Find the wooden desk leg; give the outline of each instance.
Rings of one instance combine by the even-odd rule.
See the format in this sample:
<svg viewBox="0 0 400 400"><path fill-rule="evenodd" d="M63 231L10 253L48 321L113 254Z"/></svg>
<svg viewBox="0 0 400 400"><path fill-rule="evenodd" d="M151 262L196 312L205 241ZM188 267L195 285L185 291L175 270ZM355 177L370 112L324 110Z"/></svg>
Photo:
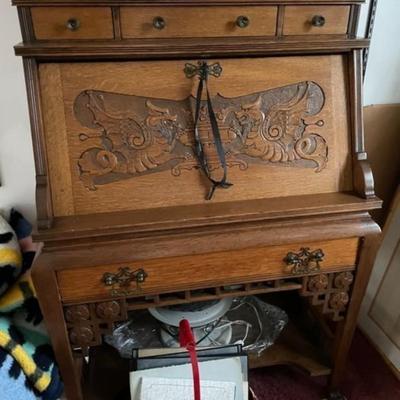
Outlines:
<svg viewBox="0 0 400 400"><path fill-rule="evenodd" d="M338 326L338 330L335 338L334 351L334 368L330 380L331 400L345 398L340 396L338 389L343 376L346 364L346 360L349 352L357 322L359 311L368 283L374 262L376 254L380 244L379 235L372 235L365 238L363 243L362 250L358 265L350 302L345 320Z"/></svg>
<svg viewBox="0 0 400 400"><path fill-rule="evenodd" d="M69 342L62 306L59 296L56 278L54 271L46 266L40 264L40 256L32 271L32 276L37 295L54 351L57 363L64 383L66 396L68 400L83 400L80 380L73 357Z"/></svg>

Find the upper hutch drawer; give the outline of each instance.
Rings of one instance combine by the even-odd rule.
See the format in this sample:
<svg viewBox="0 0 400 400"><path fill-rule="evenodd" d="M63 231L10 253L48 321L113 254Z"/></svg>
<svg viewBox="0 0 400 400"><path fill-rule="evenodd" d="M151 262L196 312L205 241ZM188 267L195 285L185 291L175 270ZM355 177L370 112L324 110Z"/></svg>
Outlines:
<svg viewBox="0 0 400 400"><path fill-rule="evenodd" d="M277 7L273 6L254 6L252 7L122 7L120 12L121 18L121 29L123 38L137 38L148 37L152 38L165 37L210 37L233 36L275 36L276 29Z"/></svg>
<svg viewBox="0 0 400 400"><path fill-rule="evenodd" d="M113 39L114 35L112 15L110 7L33 7L31 10L34 33L37 40L58 39Z"/></svg>
<svg viewBox="0 0 400 400"><path fill-rule="evenodd" d="M287 6L285 10L283 33L285 35L302 35L335 34L346 34L348 27L350 8L350 6Z"/></svg>

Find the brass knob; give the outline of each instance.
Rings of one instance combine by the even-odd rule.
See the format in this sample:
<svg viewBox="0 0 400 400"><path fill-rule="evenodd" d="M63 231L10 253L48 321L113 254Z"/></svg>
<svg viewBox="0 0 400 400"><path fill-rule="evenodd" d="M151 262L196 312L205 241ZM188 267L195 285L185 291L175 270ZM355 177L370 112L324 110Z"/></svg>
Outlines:
<svg viewBox="0 0 400 400"><path fill-rule="evenodd" d="M163 17L158 16L153 19L153 27L159 30L165 29L166 23Z"/></svg>
<svg viewBox="0 0 400 400"><path fill-rule="evenodd" d="M66 26L69 30L74 31L78 30L80 26L80 21L78 19L74 18L69 18L66 24Z"/></svg>
<svg viewBox="0 0 400 400"><path fill-rule="evenodd" d="M136 281L137 283L141 283L145 282L146 279L148 275L143 269L139 269L136 273Z"/></svg>
<svg viewBox="0 0 400 400"><path fill-rule="evenodd" d="M325 25L326 21L325 17L321 15L314 15L311 21L312 26L319 27L321 27Z"/></svg>
<svg viewBox="0 0 400 400"><path fill-rule="evenodd" d="M115 275L112 273L105 273L103 276L103 281L106 286L112 286L115 282Z"/></svg>
<svg viewBox="0 0 400 400"><path fill-rule="evenodd" d="M250 21L248 17L246 16L238 16L236 20L236 25L240 28L247 28L250 23Z"/></svg>

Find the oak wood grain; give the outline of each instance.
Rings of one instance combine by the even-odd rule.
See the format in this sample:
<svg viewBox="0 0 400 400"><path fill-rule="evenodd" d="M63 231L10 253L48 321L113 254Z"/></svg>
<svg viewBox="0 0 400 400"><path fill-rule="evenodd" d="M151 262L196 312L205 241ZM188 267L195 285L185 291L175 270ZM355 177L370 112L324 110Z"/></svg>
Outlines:
<svg viewBox="0 0 400 400"><path fill-rule="evenodd" d="M80 369L74 362L68 335L71 325L62 309L61 295L66 306L81 304L93 311L112 295L100 283L103 272L115 272L119 266L144 267L150 274L137 298L117 299L121 304L120 320L127 319L126 311L149 307L149 302L139 297L150 292L156 304L174 304L192 301L190 290L209 288L200 299L211 300L228 295L220 286L238 283L236 294L281 290L300 290L300 281L291 278L283 289L278 278L288 276L282 259L288 251L298 251L301 246L321 247L327 255L321 266L324 272L354 271L356 277L345 322L338 325L335 345L332 350L332 370L316 362L319 356L297 340L299 335L294 334L287 346L272 348L267 363L295 363L316 374L332 372L331 386L336 388L339 384L364 289L368 279L372 254L368 238L362 247L363 239L380 231L368 212L382 204L373 193L373 179L363 144L360 59L361 51L370 41L354 39L362 0L256 0L250 4L245 0L103 0L13 0L18 9L24 43L15 47L16 53L24 58L37 171L37 198L40 234L35 236L47 244L34 269L33 276L69 399L81 400ZM304 81L319 84L326 100L317 115L325 122L307 126L309 114L304 122L308 130L324 137L329 148L327 167L320 172L307 171L303 163L294 168L256 165L241 178L239 170L232 173L235 185L233 192L218 194L211 204L198 199L202 185L198 171L185 171L185 184L176 184L166 172L158 178L151 176L101 183L96 194L82 190L77 161L84 150L83 140L92 128L77 122L72 108L77 94L90 89L177 100L194 93L197 81L186 80L182 75L183 64L200 60L219 61L223 66L223 77L210 80L211 92L233 97ZM145 38L136 20L145 21L156 12L168 14L167 29ZM93 312L88 332L96 332L89 345L100 345L103 333L112 329L110 321ZM72 11L83 14L80 28L67 37L61 32ZM250 26L241 30L227 28L226 19L234 20L237 11L250 17ZM316 13L327 18L322 28L310 28L310 20ZM263 14L259 10L275 10L273 17ZM188 17L178 24L174 13ZM120 13L129 10L124 26ZM186 293L182 297L170 295L175 290ZM35 20L35 12L39 14L39 29ZM35 38L33 24L40 32ZM203 17L196 20L193 10ZM79 329L70 336L79 335Z"/></svg>
<svg viewBox="0 0 400 400"><path fill-rule="evenodd" d="M336 34L346 34L347 32L349 18L350 8L349 6L287 6L285 10L285 14L283 32L284 35L301 35ZM325 25L318 27L312 25L312 20L314 16L323 16L325 19Z"/></svg>
<svg viewBox="0 0 400 400"><path fill-rule="evenodd" d="M53 347L58 366L62 375L67 395L69 399L82 399L82 393L80 383L80 377L73 358L73 354L70 346L60 297L55 272L47 269L42 270L42 265L34 263L32 270L32 279L37 293L37 297L44 317L46 327L51 337L51 343Z"/></svg>
<svg viewBox="0 0 400 400"><path fill-rule="evenodd" d="M97 7L93 8L87 7L58 7L54 8L50 7L32 7L31 11L34 31L36 39L40 40L59 39L114 39L113 22L111 8L107 7ZM72 18L77 19L80 24L79 28L75 30L71 30L67 28L67 21Z"/></svg>
<svg viewBox="0 0 400 400"><path fill-rule="evenodd" d="M274 279L290 276L291 272L283 260L289 251L299 252L299 245L291 245L251 248L233 251L202 254L194 256L187 256L146 260L136 263L130 263L107 265L100 265L93 268L76 268L72 270L62 270L57 274L61 298L65 301L77 301L83 298L109 297L109 290L102 281L103 274L107 272L116 273L120 267L129 267L133 271L142 267L148 275L137 295L141 296L152 293L160 293L182 289L191 289L219 285L226 285ZM326 256L321 264L321 270L325 272L355 266L358 244L358 238L350 238L327 242L317 242L305 243L300 247L309 247L312 251L321 248Z"/></svg>
<svg viewBox="0 0 400 400"><path fill-rule="evenodd" d="M357 324L357 319L361 305L374 264L374 260L379 247L379 233L376 235L370 235L364 238L362 245L362 249L358 263L358 268L355 281L353 287L348 311L345 320L339 324L337 328L333 350L333 360L335 367L330 378L330 385L332 389L337 389L340 385L343 379L347 356Z"/></svg>
<svg viewBox="0 0 400 400"><path fill-rule="evenodd" d="M353 49L369 47L370 40L364 39L348 39L341 37L322 35L317 36L309 35L288 37L272 40L256 37L252 38L242 37L207 38L145 39L109 41L57 41L29 42L15 46L15 53L20 56L34 56L44 60L53 59L63 59L86 60L90 58L115 60L122 59L142 60L147 59L171 59L193 57L209 58L219 56L231 57L236 56L247 56L286 55L303 53L312 54L320 54L344 52L348 52Z"/></svg>
<svg viewBox="0 0 400 400"><path fill-rule="evenodd" d="M269 6L252 6L250 7L139 7L122 7L120 12L121 14L121 25L123 38L145 38L196 37L241 36L275 36L276 28L277 7ZM249 18L249 26L242 28L236 26L236 19L240 16L245 16ZM163 17L166 26L162 29L154 29L153 22L154 17Z"/></svg>
<svg viewBox="0 0 400 400"><path fill-rule="evenodd" d="M315 230L318 229L318 240L333 240L342 238L359 237L380 232L379 226L372 220L367 212L333 215L308 217L293 219L289 218L266 222L245 222L234 225L210 226L198 227L194 229L185 229L149 232L148 234L129 234L125 235L93 236L89 239L61 240L48 244L41 258L41 262L56 270L95 266L100 264L121 263L129 261L139 261L154 258L186 256L210 252L227 251L249 248L288 244L299 244L299 247L315 235Z"/></svg>
<svg viewBox="0 0 400 400"><path fill-rule="evenodd" d="M181 206L143 210L106 213L99 215L87 215L55 218L52 229L42 230L34 236L36 240L46 242L46 246L56 246L61 243L68 244L79 243L83 240L90 238L92 244L95 240L106 241L116 235L119 239L145 236L158 235L163 231L172 232L177 230L196 231L203 227L225 229L237 229L240 225L255 222L266 224L272 221L276 221L280 223L284 220L304 217L334 215L349 213L372 210L380 207L382 203L379 199L364 200L350 193L328 193L317 195L294 196L279 198L221 203L215 203L192 206ZM347 234L343 226L342 235Z"/></svg>
<svg viewBox="0 0 400 400"><path fill-rule="evenodd" d="M34 58L25 58L23 61L29 111L33 147L34 151L36 176L36 193L37 215L37 223L39 228L49 228L52 222L53 212L49 179L49 174L46 155L46 147L44 135L44 124L42 112L41 97L39 77L37 62Z"/></svg>
<svg viewBox="0 0 400 400"><path fill-rule="evenodd" d="M53 137L54 143L67 141L70 169L64 168L60 171L50 170L51 189L54 194L54 216L73 215L71 209L77 215L183 205L205 204L206 186L201 172L195 169L183 170L180 176L173 176L170 170L133 177L98 186L96 190L89 190L82 182L77 162L86 149L91 147L90 140L80 141L80 134L92 135L96 133L81 125L74 114L74 102L83 90L90 89L122 94L176 100L181 100L195 94L198 79L187 79L182 71L186 62L196 63L196 60L176 61L60 64L62 88L49 81L45 63L41 65L41 81L44 86L54 85L53 91L62 93L64 107L66 128L64 132L59 130L56 119L47 118L46 132ZM218 93L225 97L236 97L306 81L317 82L324 92L325 100L323 110L311 121L324 120L322 128L314 125L308 130L322 135L327 144L329 155L326 166L321 172L315 172L314 168L306 168L273 164L251 164L245 171L235 167L229 168L229 179L235 184L228 190L220 190L212 202L240 201L245 200L347 191L352 189L351 158L351 147L348 128L346 92L344 77L346 70L346 60L340 55L326 56L213 60L209 62L219 61L224 71L220 78L210 78L209 87L214 95ZM58 179L59 173L70 175L74 198L63 196L64 187L63 180ZM48 159L57 158L57 153L48 148ZM53 112L51 108L43 113Z"/></svg>
<svg viewBox="0 0 400 400"><path fill-rule="evenodd" d="M46 111L43 115L44 121L44 133L46 140L46 146L48 154L54 154L48 160L48 166L51 173L51 178L58 182L63 189L60 191L51 191L52 199L52 203L62 204L64 208L62 212L68 214L74 213L71 176L62 172L71 168L69 159L65 119L64 107L61 90L62 86L60 66L54 63L41 66L40 78L42 82L42 105ZM56 129L50 132L49 129Z"/></svg>
<svg viewBox="0 0 400 400"><path fill-rule="evenodd" d="M112 4L115 5L143 5L148 6L149 2L145 0L66 0L12 0L12 4L17 6L28 5L38 5L42 6L47 5L97 5L95 6ZM248 5L248 0L153 0L151 4L158 5L177 5L181 4L192 5L229 5L233 4L238 5ZM258 5L272 4L274 5L278 3L283 4L352 4L360 4L365 3L366 0L254 0L251 4Z"/></svg>

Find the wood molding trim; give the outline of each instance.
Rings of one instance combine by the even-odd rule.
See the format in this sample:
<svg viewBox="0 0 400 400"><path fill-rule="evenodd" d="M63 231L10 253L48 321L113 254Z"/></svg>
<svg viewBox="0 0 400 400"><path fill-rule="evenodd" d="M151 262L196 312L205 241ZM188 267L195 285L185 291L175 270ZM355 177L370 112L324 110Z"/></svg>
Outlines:
<svg viewBox="0 0 400 400"><path fill-rule="evenodd" d="M357 35L357 31L359 23L359 19L360 15L361 7L360 5L352 5L350 11L348 30L347 32L350 37L355 38Z"/></svg>
<svg viewBox="0 0 400 400"><path fill-rule="evenodd" d="M36 60L32 58L25 58L23 61L27 91L28 102L30 115L31 128L34 151L36 172L36 180L37 184L36 191L37 215L38 223L38 228L50 228L52 221L52 204L50 192L46 158L45 142L43 137L44 131L44 127L42 117L42 110L40 96L40 88L37 64Z"/></svg>
<svg viewBox="0 0 400 400"><path fill-rule="evenodd" d="M364 137L363 115L362 100L363 96L362 89L362 52L359 50L354 50L349 58L349 64L350 80L349 84L350 92L350 100L351 128L353 132L353 149L354 153L353 158L354 169L353 174L353 180L354 190L362 197L367 199L375 197L374 180L371 168L367 158L367 154L365 150Z"/></svg>
<svg viewBox="0 0 400 400"><path fill-rule="evenodd" d="M98 263L111 262L123 262L132 257L132 248L135 248L135 258L140 259L155 257L175 256L188 254L200 254L208 251L231 250L241 248L290 243L301 243L309 239L315 230L316 225L325 228L319 230L318 239L323 240L330 240L345 237L354 237L380 233L380 229L367 212L346 215L310 217L289 221L272 221L268 223L244 223L238 226L220 226L212 228L182 229L178 231L160 232L155 232L148 234L115 234L107 236L92 236L91 241L91 247L87 249L87 241L77 238L46 240L45 254L53 261L56 256L55 268L64 268L76 262L86 259L90 263L96 263L96 256ZM117 255L111 252L103 245L107 243L118 243L120 249ZM72 248L80 252L71 252ZM156 241L157 246L153 246ZM75 258L71 258L73 253Z"/></svg>
<svg viewBox="0 0 400 400"><path fill-rule="evenodd" d="M19 7L18 10L18 14L23 41L26 42L32 41L35 39L33 27L32 22L32 18L30 8L26 7Z"/></svg>
<svg viewBox="0 0 400 400"><path fill-rule="evenodd" d="M185 0L156 0L151 2L151 4L145 0L82 0L12 0L12 4L16 6L28 6L67 5L76 5L83 6L94 5L96 6L114 4L112 5L129 5L148 6L163 5L167 6L182 5L192 6L195 5L247 5L250 3L245 0L195 0L191 1ZM316 4L322 4L326 3L332 5L364 4L365 0L254 0L251 5L273 5L280 4L297 5L301 4L305 5Z"/></svg>
<svg viewBox="0 0 400 400"><path fill-rule="evenodd" d="M247 56L253 56L299 54L319 54L349 52L355 49L363 49L369 46L369 40L338 38L331 39L323 38L316 38L308 40L299 37L277 40L259 37L250 39L244 38L198 39L151 39L110 41L68 42L59 41L53 42L40 42L20 44L15 47L15 55L27 57L35 57L39 59L54 59L75 58L82 59L93 57L104 59L169 59L197 57L206 58L222 56L226 57Z"/></svg>

